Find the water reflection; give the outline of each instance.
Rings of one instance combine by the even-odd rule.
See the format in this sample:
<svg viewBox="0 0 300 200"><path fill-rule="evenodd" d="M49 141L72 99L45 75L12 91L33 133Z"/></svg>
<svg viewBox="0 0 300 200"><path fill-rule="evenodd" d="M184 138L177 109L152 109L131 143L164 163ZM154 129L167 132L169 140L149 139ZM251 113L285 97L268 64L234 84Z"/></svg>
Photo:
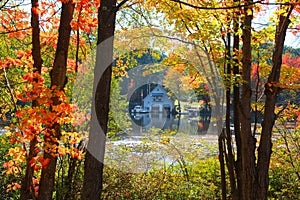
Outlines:
<svg viewBox="0 0 300 200"><path fill-rule="evenodd" d="M133 122L131 127L132 131L131 134L138 136L143 135L143 133L147 133L151 128L154 128L162 130L167 130L179 132L183 132L187 134L194 135L201 135L206 134L210 123L210 113L202 113L200 112L196 114L184 114L186 115L180 114L175 115L164 113L131 113L130 115Z"/></svg>

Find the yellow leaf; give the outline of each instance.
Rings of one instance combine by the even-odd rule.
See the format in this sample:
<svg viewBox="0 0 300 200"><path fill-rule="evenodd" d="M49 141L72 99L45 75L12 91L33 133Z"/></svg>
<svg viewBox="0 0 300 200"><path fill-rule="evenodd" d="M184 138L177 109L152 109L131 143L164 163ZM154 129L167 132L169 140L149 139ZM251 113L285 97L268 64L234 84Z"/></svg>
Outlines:
<svg viewBox="0 0 300 200"><path fill-rule="evenodd" d="M246 10L247 15L252 15L252 10L250 8Z"/></svg>
<svg viewBox="0 0 300 200"><path fill-rule="evenodd" d="M9 131L4 134L8 137L12 135L13 134Z"/></svg>

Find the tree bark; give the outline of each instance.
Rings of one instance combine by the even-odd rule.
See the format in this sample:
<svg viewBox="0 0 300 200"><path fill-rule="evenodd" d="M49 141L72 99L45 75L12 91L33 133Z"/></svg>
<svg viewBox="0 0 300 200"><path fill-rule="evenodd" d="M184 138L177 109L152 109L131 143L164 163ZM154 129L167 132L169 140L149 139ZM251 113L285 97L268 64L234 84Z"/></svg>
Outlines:
<svg viewBox="0 0 300 200"><path fill-rule="evenodd" d="M234 34L233 39L233 72L234 77L233 96L233 111L234 129L236 148L236 157L235 166L236 178L237 188L236 193L233 194L233 199L236 200L242 199L242 189L241 185L242 179L241 175L242 169L241 160L241 138L240 131L241 133L240 126L240 109L239 111L240 103L240 84L237 79L237 78L240 74L239 65L238 54L239 56L238 50L239 52L239 41L240 37L238 33L239 27L239 18L240 12L238 9L235 13L235 17L233 23L233 30ZM239 0L234 1L239 3Z"/></svg>
<svg viewBox="0 0 300 200"><path fill-rule="evenodd" d="M66 193L64 195L64 199L68 200L69 199L74 199L74 190L73 192L74 187L73 185L74 181L74 177L77 165L78 165L78 159L72 158L70 158L68 164L68 176L66 178L65 189L66 187Z"/></svg>
<svg viewBox="0 0 300 200"><path fill-rule="evenodd" d="M240 106L241 114L241 139L242 173L242 188L243 194L242 199L246 200L250 200L254 199L255 190L254 192L255 176L255 157L256 141L252 134L251 129L251 89L250 76L252 60L251 49L251 32L252 14L249 15L248 9L252 9L249 7L245 7L244 13L245 15L242 30L242 39L243 43L242 50L242 78L243 82L242 85L242 89L241 108ZM250 5L253 1L245 1Z"/></svg>
<svg viewBox="0 0 300 200"><path fill-rule="evenodd" d="M33 12L34 11L32 10L38 7L38 0L31 0L31 8L32 6L31 15L32 39L32 55L34 63L33 64L34 72L41 74L42 62L41 54L40 39L39 15L40 14ZM34 190L33 179L32 181L34 171L33 168L30 163L30 162L34 156L35 157L37 153L36 152L37 138L35 135L32 140L30 142L29 153L27 154L26 163L26 168L25 175L22 181L20 195L20 200L34 199L36 198ZM32 107L34 107L38 106L38 102L37 101L33 101L32 103ZM34 81L39 81L35 79ZM35 134L37 133L32 133Z"/></svg>
<svg viewBox="0 0 300 200"><path fill-rule="evenodd" d="M225 141L224 133L224 129L221 134L218 138L219 157L220 167L221 182L222 198L220 199L225 200L226 200L226 193L227 195L226 186L226 176L225 167L224 156L225 152L224 147L224 139Z"/></svg>
<svg viewBox="0 0 300 200"><path fill-rule="evenodd" d="M229 176L231 192L231 197L232 195L233 197L236 192L236 182L234 168L234 161L235 159L233 153L232 142L232 138L230 129L231 111L231 73L232 69L231 60L231 51L230 47L231 43L231 34L227 32L226 56L226 69L224 69L224 73L226 73L226 123L225 121L226 129L225 135L226 140L227 154L225 157Z"/></svg>
<svg viewBox="0 0 300 200"><path fill-rule="evenodd" d="M56 86L58 89L63 90L67 81L66 72L68 52L69 43L70 39L71 28L70 23L72 21L75 4L71 2L66 3L62 3L62 9L60 21L58 41L57 46L53 68L51 72L51 87ZM52 127L49 127L50 136L45 136L44 142L45 140L44 158L50 160L46 168L43 168L41 176L38 196L38 200L51 200L54 188L55 174L56 168L57 158L51 150L57 146L58 144L57 140L59 140L61 136L61 128L59 124L55 123ZM58 97L53 97L53 105L58 105L61 103L58 99ZM46 149L48 145L50 145L51 149Z"/></svg>
<svg viewBox="0 0 300 200"><path fill-rule="evenodd" d="M269 169L270 159L272 151L272 131L275 121L275 107L277 95L280 88L275 83L279 83L280 73L282 61L282 55L284 46L284 42L286 34L287 29L290 23L290 15L293 9L293 5L287 8L286 13L279 16L279 21L278 25L276 29L275 42L275 47L272 60L272 70L268 78L268 81L265 85L265 93L266 97L264 114L262 126L262 131L260 143L258 150L257 175L257 183L256 198L259 200L263 200L267 199L267 194L269 182Z"/></svg>
<svg viewBox="0 0 300 200"><path fill-rule="evenodd" d="M112 70L112 63L113 53L113 40L111 39L114 35L116 14L117 10L116 4L116 0L105 0L107 1L102 1L98 10L98 23L97 58L95 70L94 87L94 98L92 116L92 121L87 152L85 157L84 168L84 180L81 200L100 200L102 189L103 165L103 161L105 146L105 136L107 131L107 127L109 110L110 90L110 86ZM102 156L98 157L91 152L91 148L99 148L95 151L101 152ZM99 123L101 129L101 133L94 131L98 126L93 122ZM103 70L100 80L96 75L99 70ZM103 134L102 138L95 134ZM102 140L97 144L94 143L100 139Z"/></svg>

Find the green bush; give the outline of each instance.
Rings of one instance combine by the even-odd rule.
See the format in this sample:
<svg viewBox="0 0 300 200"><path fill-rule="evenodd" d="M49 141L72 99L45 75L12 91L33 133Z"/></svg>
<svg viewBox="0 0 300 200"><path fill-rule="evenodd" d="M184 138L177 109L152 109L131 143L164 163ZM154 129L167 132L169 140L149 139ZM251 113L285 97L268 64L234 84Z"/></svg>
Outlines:
<svg viewBox="0 0 300 200"><path fill-rule="evenodd" d="M146 200L151 199L160 200L175 199L173 200L190 199L220 199L221 193L220 167L217 156L213 155L217 150L213 145L209 145L209 156L199 156L197 154L202 152L206 145L201 143L200 147L193 148L186 151L182 151L182 158L178 159L176 163L169 164L162 168L151 168L147 172L139 173L131 173L118 170L118 169L106 166L104 169L102 199L109 200L118 200L127 199L131 200L140 199ZM286 131L282 132L280 136L276 136L277 140L274 143L270 167L270 172L269 199L299 199L300 193L300 183L299 179L300 165L300 149L299 130L291 132ZM83 178L83 161L78 161L74 160L69 157L60 157L57 167L56 187L54 195L54 199L80 199L81 190ZM3 166L10 158L6 156L8 149L14 146L5 142L0 142L0 155L2 158L0 162L0 170L1 174L0 181L1 185L0 190L1 199L19 199L19 190L12 190L7 193L7 185L13 182L21 182L21 174L15 174L7 175L2 173L6 170ZM71 183L67 181L71 165L73 166L74 172ZM0 140L7 141L8 139L5 135L1 135ZM126 163L127 166L134 163ZM163 142L169 141L165 139Z"/></svg>
<svg viewBox="0 0 300 200"><path fill-rule="evenodd" d="M300 133L299 129L294 131L284 130L279 130L280 134L273 147L273 152L271 160L270 169L270 176L269 195L270 199L299 199L300 195Z"/></svg>
<svg viewBox="0 0 300 200"><path fill-rule="evenodd" d="M179 144L175 144L174 146L181 151L181 158L175 163L167 164L162 168L152 168L146 172L140 173L133 173L123 172L114 168L106 167L104 171L104 181L102 197L104 199L110 200L117 199L155 199L159 200L176 199L218 199L221 195L221 186L219 164L218 158L215 156L203 156L203 147L209 146L208 151L216 153L216 148L212 147L214 145L202 143L200 147L184 149L180 149ZM163 142L169 141L164 138ZM131 163L126 163L127 165Z"/></svg>
<svg viewBox="0 0 300 200"><path fill-rule="evenodd" d="M147 173L133 174L126 173L107 168L105 169L104 182L103 199L156 199L160 200L175 199L217 199L220 195L220 188L219 169L218 160L215 158L208 158L207 160L203 160L193 166L187 166L189 169L189 177L187 178L185 174L179 170L175 169L176 168L165 170L155 170Z"/></svg>

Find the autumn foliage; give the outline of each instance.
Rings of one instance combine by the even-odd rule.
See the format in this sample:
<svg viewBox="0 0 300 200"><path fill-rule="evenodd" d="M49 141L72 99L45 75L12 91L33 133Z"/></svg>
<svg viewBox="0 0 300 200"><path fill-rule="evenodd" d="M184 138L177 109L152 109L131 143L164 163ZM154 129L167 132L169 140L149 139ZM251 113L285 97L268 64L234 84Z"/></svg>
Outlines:
<svg viewBox="0 0 300 200"><path fill-rule="evenodd" d="M91 115L89 104L83 109L74 102L84 96L73 97L74 83L80 71L89 75L83 62L96 46L96 40L105 36L96 34L100 22L105 25L106 21L99 20L103 14L98 9L102 1L96 0L39 0L29 6L24 2L0 1L0 96L1 124L6 131L1 142L3 146L10 147L0 152L4 156L1 168L3 176L9 179L5 184L5 190L7 194L24 189L32 198L43 199L39 195L42 178L42 173L52 168L52 178L57 180L56 187L61 187L61 193L55 193L57 199L79 199L83 176L83 164L85 148ZM294 1L224 1L134 0L116 1L112 11L117 17L114 27L119 33L126 32L141 38L138 28L147 28L147 32L152 33L159 29L162 37L170 30L185 36L184 40L198 44L216 66L226 87L228 104L227 130L234 119L242 117L249 121L242 123L238 120L236 128L240 129L244 123L249 129L248 136L245 130L235 131L237 144L239 133L244 134L242 138L248 146L242 148L245 152L251 143L254 150L248 154L256 158L256 145L264 141L269 145L271 151L275 147L278 154L266 159L264 166L271 168L270 183L270 196L277 198L280 188L287 188L284 195L293 198L298 195L287 195L292 190L297 190L292 185L284 186L285 181L294 181L299 179L299 162L289 155L299 156L299 143L298 139L300 120L299 99L300 77L300 57L299 48L292 51L285 51L276 58L272 58L275 49L281 46L273 43L279 41L280 29L273 28L286 21L280 19L288 16L290 30L295 36L299 36L299 3ZM133 194L139 197L145 197L142 190L156 198L154 191L170 198L181 198L177 190L182 190L186 198L193 198L198 195L204 198L212 198L221 196L221 183L215 157L207 159L214 165L211 170L203 161L195 159L198 163L205 165L205 169L195 168L188 163L187 167L194 176L187 180L180 172L181 168L174 166L174 170L156 171L151 175L135 175L125 174L108 169L104 172L103 193L105 197L122 197L131 198ZM198 66L194 66L181 56L171 52L164 52L167 56L162 62L165 69L165 78L170 80L163 83L176 91L180 87L182 91L181 95L189 95L191 91L203 92L208 105L209 82L199 73ZM247 164L241 173L235 149L231 147L232 142L230 132L223 140L222 147L231 149L224 151L227 166L232 167L232 178L226 171L227 197L237 199L233 188L238 192L239 176L246 171ZM274 109L269 112L276 123L270 123L267 137L261 137L262 130L257 119L252 123L250 119L259 114L264 115L266 95L273 101ZM128 57L117 60L113 73L113 84L117 84L116 77L126 77L129 69L135 65L136 61ZM270 17L269 23L262 28L250 27L252 19ZM253 166L257 179L259 169L256 165L258 159L253 159ZM293 175L284 179L284 166L288 166L286 170ZM272 148L273 132L277 132L276 143ZM149 182L156 188L152 191L146 190ZM277 6L273 13L266 15L270 11L268 6ZM116 191L125 181L128 188ZM180 188L167 183L175 184L177 178L181 183ZM253 123L259 134L251 134ZM208 189L208 193L195 185L199 184ZM128 37L124 36L116 43L121 44ZM274 96L283 101L275 104ZM119 104L113 95L114 99L112 106ZM49 196L52 196L54 189L53 183ZM208 181L201 182L200 174ZM272 71L276 66L275 75L271 76ZM76 185L77 178L81 180L80 185ZM230 116L237 109L237 116ZM203 124L199 121L198 126L203 129ZM104 6L102 12L109 14ZM127 50L124 42L123 51ZM237 102L237 107L230 107ZM235 177L237 182L231 183ZM189 56L190 51L184 53ZM234 162L230 163L231 157ZM232 155L227 154L232 151ZM29 185L23 183L27 181Z"/></svg>

